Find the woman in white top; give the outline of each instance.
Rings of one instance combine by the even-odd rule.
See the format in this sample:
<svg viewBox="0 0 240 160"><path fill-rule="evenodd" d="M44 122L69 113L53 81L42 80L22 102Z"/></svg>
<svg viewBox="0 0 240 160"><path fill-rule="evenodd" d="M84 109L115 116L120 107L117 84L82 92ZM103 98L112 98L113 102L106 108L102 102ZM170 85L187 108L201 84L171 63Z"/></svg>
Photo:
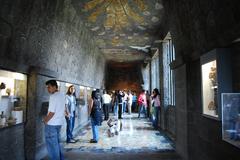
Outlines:
<svg viewBox="0 0 240 160"><path fill-rule="evenodd" d="M153 113L152 115L153 125L155 129L158 129L159 116L160 110L160 94L157 88L155 88L152 93L152 101Z"/></svg>

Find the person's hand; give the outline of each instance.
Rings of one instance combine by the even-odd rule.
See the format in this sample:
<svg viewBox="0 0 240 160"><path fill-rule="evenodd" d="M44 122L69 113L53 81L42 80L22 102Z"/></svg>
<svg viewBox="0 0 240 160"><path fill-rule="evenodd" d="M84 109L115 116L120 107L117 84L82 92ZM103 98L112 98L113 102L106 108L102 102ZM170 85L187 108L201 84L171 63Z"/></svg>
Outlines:
<svg viewBox="0 0 240 160"><path fill-rule="evenodd" d="M70 117L70 113L66 111L65 112L65 117L69 118Z"/></svg>
<svg viewBox="0 0 240 160"><path fill-rule="evenodd" d="M75 117L77 118L78 116L79 115L75 113Z"/></svg>
<svg viewBox="0 0 240 160"><path fill-rule="evenodd" d="M42 120L42 121L46 126L47 123L46 118L45 116Z"/></svg>

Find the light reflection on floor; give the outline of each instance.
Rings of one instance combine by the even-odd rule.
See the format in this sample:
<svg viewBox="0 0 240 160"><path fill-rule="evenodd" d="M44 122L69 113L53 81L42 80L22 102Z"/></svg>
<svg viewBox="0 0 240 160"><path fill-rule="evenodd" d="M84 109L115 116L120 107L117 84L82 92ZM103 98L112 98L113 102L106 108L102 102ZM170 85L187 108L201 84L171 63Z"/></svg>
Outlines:
<svg viewBox="0 0 240 160"><path fill-rule="evenodd" d="M160 132L153 129L150 122L146 119L138 119L136 114L131 116L127 115L122 116L124 117L122 121L123 125L123 130L117 135L113 137L108 137L107 132L108 127L105 120L99 130L100 136L100 141L96 144L88 143L92 136L91 128L89 127L79 135L79 136L75 138L80 140L76 143L70 144L64 144L64 147L66 150L77 149L81 151L108 152L133 152L156 151L170 151L174 150L172 142L167 138Z"/></svg>

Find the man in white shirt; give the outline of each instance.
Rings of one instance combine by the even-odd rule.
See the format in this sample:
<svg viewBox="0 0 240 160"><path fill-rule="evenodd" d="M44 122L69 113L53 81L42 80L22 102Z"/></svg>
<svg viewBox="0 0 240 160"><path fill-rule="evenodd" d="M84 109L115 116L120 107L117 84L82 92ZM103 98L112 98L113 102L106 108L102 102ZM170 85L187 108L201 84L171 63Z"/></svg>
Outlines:
<svg viewBox="0 0 240 160"><path fill-rule="evenodd" d="M107 91L105 90L103 91L102 100L104 115L104 120L108 120L109 118L109 113L111 102L111 97L108 93L107 95Z"/></svg>
<svg viewBox="0 0 240 160"><path fill-rule="evenodd" d="M61 150L60 141L60 133L61 125L64 123L65 119L65 95L62 93L58 92L58 86L56 80L50 80L46 82L47 89L50 94L48 113L47 116L44 117L43 121L45 124L45 136L46 144L50 159L53 160L63 160L64 158Z"/></svg>

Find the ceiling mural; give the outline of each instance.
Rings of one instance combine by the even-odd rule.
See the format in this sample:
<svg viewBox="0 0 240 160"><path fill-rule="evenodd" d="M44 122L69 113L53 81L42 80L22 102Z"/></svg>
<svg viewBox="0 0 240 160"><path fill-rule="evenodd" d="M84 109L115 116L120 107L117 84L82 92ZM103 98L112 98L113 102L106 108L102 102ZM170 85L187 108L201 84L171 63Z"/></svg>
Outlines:
<svg viewBox="0 0 240 160"><path fill-rule="evenodd" d="M158 38L157 34L158 34L160 28L164 10L161 0L73 0L73 1L80 16L85 22L86 25L89 29L96 37L96 41L100 49L105 53L111 52L112 56L112 52L116 49L121 50L122 48L123 53L126 53L126 49L133 52L135 51L130 48L130 46L140 46L142 47L152 45Z"/></svg>
<svg viewBox="0 0 240 160"><path fill-rule="evenodd" d="M105 30L113 29L114 31L118 31L122 29L130 26L130 20L139 24L140 25L144 25L144 19L141 15L134 11L134 8L131 7L127 0L93 0L91 1L86 3L84 7L84 10L88 12L94 10L90 15L88 18L88 20L94 23L95 23L97 19L100 15L101 13L106 14L106 17L103 23ZM134 5L138 10L142 12L146 11L146 6L143 0L133 0L134 4ZM101 5L98 7L96 6Z"/></svg>

